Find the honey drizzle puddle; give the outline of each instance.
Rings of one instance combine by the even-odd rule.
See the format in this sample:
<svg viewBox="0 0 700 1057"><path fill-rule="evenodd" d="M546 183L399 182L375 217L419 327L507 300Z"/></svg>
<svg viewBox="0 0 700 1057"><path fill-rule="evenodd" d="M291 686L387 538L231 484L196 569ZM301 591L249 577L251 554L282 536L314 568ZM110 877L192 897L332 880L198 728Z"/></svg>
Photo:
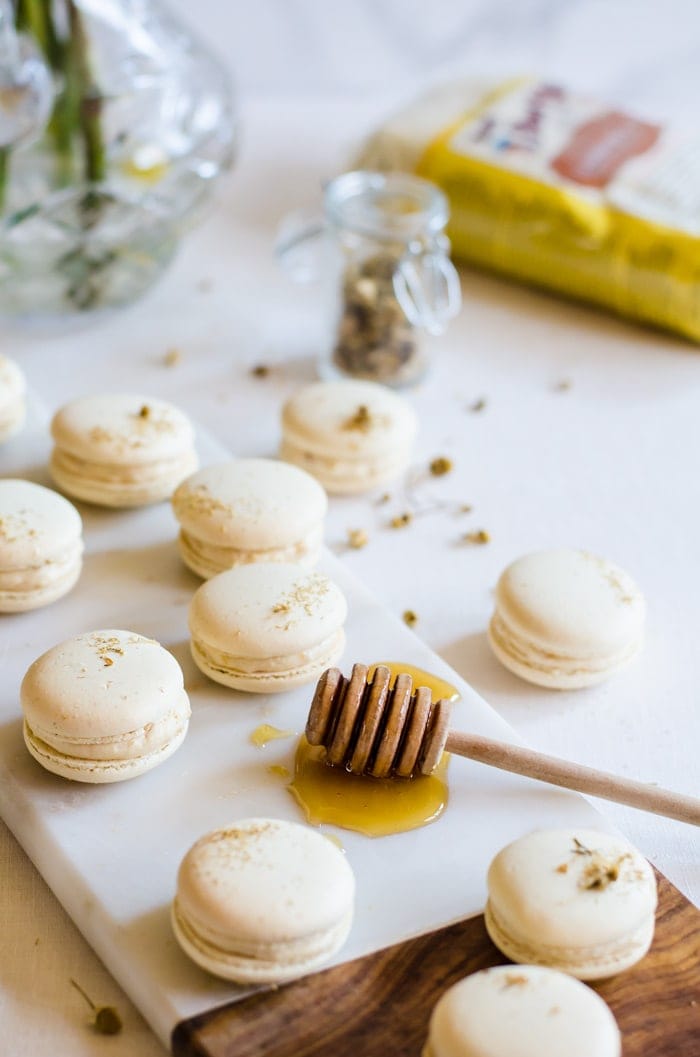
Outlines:
<svg viewBox="0 0 700 1057"><path fill-rule="evenodd" d="M250 738L251 743L259 748L263 748L271 741L293 737L295 732L290 730L284 730L268 724L261 724L251 733Z"/></svg>
<svg viewBox="0 0 700 1057"><path fill-rule="evenodd" d="M312 825L331 824L372 836L384 836L423 826L437 819L445 809L448 798L446 775L449 756L445 753L433 775L404 779L382 779L355 775L325 764L326 750L321 746L310 746L302 735L296 751L294 778L288 789ZM454 686L426 671L398 662L380 662L390 669L394 677L401 671L412 675L414 687L427 686L432 690L434 700L441 698L457 699L460 695Z"/></svg>

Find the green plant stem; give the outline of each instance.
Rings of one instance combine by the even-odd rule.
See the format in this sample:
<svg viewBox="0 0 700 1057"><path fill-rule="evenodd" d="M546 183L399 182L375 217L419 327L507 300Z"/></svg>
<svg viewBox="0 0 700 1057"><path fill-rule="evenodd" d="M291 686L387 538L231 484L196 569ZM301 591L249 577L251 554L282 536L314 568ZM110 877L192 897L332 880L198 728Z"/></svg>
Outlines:
<svg viewBox="0 0 700 1057"><path fill-rule="evenodd" d="M10 152L9 148L2 148L0 151L0 214L4 206L10 158Z"/></svg>
<svg viewBox="0 0 700 1057"><path fill-rule="evenodd" d="M79 104L78 114L79 132L83 142L84 152L84 178L90 182L101 182L105 177L106 163L101 123L102 99L92 77L89 60L89 45L80 13L74 0L68 0L68 9L70 33L71 64L74 70L78 90Z"/></svg>

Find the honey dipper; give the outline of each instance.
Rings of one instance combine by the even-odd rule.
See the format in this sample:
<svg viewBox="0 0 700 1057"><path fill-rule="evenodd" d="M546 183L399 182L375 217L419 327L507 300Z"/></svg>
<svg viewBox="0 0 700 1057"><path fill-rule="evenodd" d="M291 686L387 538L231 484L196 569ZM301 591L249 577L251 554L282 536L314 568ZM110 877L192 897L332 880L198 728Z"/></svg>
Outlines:
<svg viewBox="0 0 700 1057"><path fill-rule="evenodd" d="M613 775L507 743L500 742L478 735L448 730L452 703L444 698L433 703L431 691L423 686L414 690L411 675L399 673L392 687L392 674L387 667L378 665L370 681L366 664L354 664L349 680L336 668L327 669L318 680L304 733L310 745L323 745L327 751L326 762L353 773L385 778L392 776L408 778L416 774L428 775L435 769L444 750L501 769L694 824L700 826L700 800L640 782Z"/></svg>

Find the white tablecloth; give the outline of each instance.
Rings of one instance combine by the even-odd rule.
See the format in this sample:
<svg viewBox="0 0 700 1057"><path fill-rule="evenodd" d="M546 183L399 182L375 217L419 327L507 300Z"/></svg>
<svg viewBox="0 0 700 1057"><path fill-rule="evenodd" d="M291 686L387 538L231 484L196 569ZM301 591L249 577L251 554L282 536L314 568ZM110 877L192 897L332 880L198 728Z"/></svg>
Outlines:
<svg viewBox="0 0 700 1057"><path fill-rule="evenodd" d="M700 442L700 362L697 351L674 340L497 280L464 273L464 312L437 346L428 381L411 395L422 421L416 464L444 454L455 463L451 475L421 482L416 497L435 508L401 531L386 528L388 517L405 509L407 498L397 489L385 508L361 499L332 501L327 539L393 611L416 610L419 633L478 689L534 746L566 757L696 794L700 788L697 629L700 624L700 500L696 465ZM256 16L210 1L198 4L201 25L242 72L244 135L239 164L224 184L208 221L188 239L167 278L134 308L60 336L7 329L0 331L1 348L21 363L33 387L50 406L95 389L129 389L173 399L239 454L275 453L279 404L297 385L311 379L318 327L316 290L294 287L276 268L270 251L277 222L290 209L317 204L321 179L341 169L351 147L405 89L412 64L426 75L441 48L442 68L454 68L443 4L440 38L379 34L368 4L357 4L353 30L327 26L320 5L290 5L262 3ZM493 586L503 565L528 550L559 545L581 546L616 560L637 577L649 600L649 633L644 654L631 669L598 689L568 694L546 693L516 680L493 660L484 637ZM12 837L0 825L0 1055L150 1057L164 1050L72 926ZM654 111L682 111L696 67L680 61L700 35L695 6L678 3L674 36L654 4L544 4L523 3L519 44L509 19L497 22L507 5L467 5L473 33L463 34L460 54L486 62L491 42L502 39L510 66L545 68L583 83L593 77L574 43L592 51L604 7L611 33L621 34L630 16L636 20L623 63L608 37L599 54L600 91L645 102ZM612 805L605 809L635 844L688 895L700 903L700 860L696 833L683 825ZM86 1026L86 1006L68 981L77 979L97 1002L117 1004L125 1020L124 1033L112 1039L96 1038ZM343 545L350 528L365 528L370 542L360 551ZM485 547L463 543L463 533L482 527L492 536ZM323 100L298 93L317 92L325 78L336 97ZM265 379L252 378L249 368L263 361L273 369ZM315 13L330 50L309 35ZM350 33L358 62L350 64L341 33ZM398 5L385 4L385 15L401 27ZM180 362L166 367L165 352L180 349ZM293 79L291 92L285 94L280 72ZM472 504L472 514L454 512L459 504ZM494 58L496 72L503 72L503 54ZM482 397L483 411L469 410Z"/></svg>

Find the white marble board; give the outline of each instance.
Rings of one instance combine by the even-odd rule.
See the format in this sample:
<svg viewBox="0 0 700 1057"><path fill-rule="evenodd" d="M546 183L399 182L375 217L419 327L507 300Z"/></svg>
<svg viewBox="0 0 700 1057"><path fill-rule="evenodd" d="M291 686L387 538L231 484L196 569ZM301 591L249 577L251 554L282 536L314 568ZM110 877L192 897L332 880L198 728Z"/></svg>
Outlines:
<svg viewBox="0 0 700 1057"><path fill-rule="evenodd" d="M108 512L82 505L87 549L84 571L76 590L53 606L32 613L0 616L0 812L81 931L167 1046L176 1022L247 993L210 977L191 964L175 943L169 925L169 907L179 861L192 842L208 830L249 815L267 815L300 820L300 812L281 779L267 772L271 763L292 764L295 739L273 742L262 750L251 744L250 735L261 722L301 731L308 710L309 688L268 696L243 695L207 682L189 659L186 607L199 581L182 566L175 547L176 525L167 503L138 511ZM161 767L134 780L109 786L82 786L45 773L23 747L18 690L25 669L41 652L73 634L104 627L122 627L159 639L181 662L194 713L184 746ZM509 840L537 826L605 824L591 806L579 796L454 758L449 767L450 804L438 823L407 833L376 839L336 829L358 879L356 918L350 939L335 961L348 960L480 911L484 904L486 867L493 854ZM341 665L348 670L354 660L404 660L449 678L463 694L453 716L454 726L516 742L517 736L483 699L370 594L339 560L326 552L322 566L339 584L349 600L348 645ZM0 475L26 476L49 485L45 470L47 450L46 413L34 403L31 426L0 452ZM204 435L199 436L200 455L204 463L227 457L225 449Z"/></svg>

